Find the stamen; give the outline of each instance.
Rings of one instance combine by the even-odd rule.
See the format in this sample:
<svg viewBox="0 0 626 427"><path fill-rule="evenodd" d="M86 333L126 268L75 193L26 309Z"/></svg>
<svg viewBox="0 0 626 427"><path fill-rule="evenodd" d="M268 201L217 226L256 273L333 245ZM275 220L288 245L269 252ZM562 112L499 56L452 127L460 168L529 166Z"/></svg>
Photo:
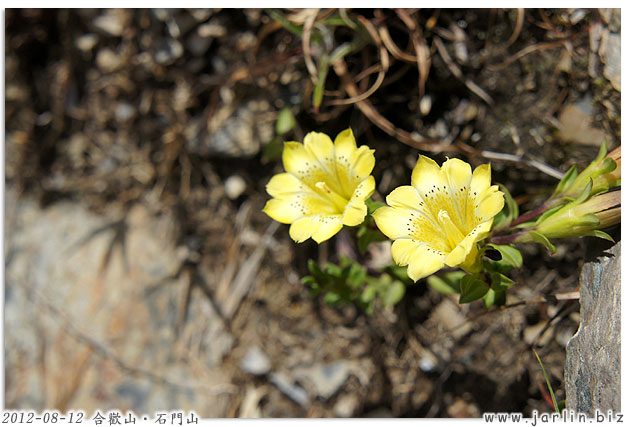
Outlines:
<svg viewBox="0 0 626 427"><path fill-rule="evenodd" d="M343 211L348 202L349 201L331 189L326 182L322 181L318 181L320 182L316 182L315 187L322 191L325 196L330 199L335 206L340 210L338 211Z"/></svg>
<svg viewBox="0 0 626 427"><path fill-rule="evenodd" d="M447 211L445 210L440 210L438 214L438 220L442 227L451 248L455 248L465 237L463 234L451 219Z"/></svg>

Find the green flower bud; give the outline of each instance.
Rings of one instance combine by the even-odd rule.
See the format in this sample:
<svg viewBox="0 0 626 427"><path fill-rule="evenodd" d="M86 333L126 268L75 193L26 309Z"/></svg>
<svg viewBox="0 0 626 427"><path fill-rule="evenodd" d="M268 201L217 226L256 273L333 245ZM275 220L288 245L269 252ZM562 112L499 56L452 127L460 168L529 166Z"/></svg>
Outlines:
<svg viewBox="0 0 626 427"><path fill-rule="evenodd" d="M597 231L619 223L621 216L621 190L591 196L585 200L578 199L565 205L544 219L536 222L536 231L549 238L557 238L594 235L601 237ZM592 187L590 183L582 192L589 194Z"/></svg>

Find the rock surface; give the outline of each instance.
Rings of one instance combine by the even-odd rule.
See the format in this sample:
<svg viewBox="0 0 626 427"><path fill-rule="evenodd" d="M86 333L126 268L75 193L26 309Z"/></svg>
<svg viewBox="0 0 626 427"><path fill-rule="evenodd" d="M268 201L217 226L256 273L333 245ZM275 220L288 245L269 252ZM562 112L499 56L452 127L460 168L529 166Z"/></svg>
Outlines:
<svg viewBox="0 0 626 427"><path fill-rule="evenodd" d="M621 361L620 347L621 273L620 267L621 253L621 241L609 248L601 244L605 242L591 241L587 253L587 259L580 276L580 284L581 320L579 330L568 344L565 373L567 408L578 413L595 414L596 409L606 414L609 409L615 413L621 411L620 365Z"/></svg>
<svg viewBox="0 0 626 427"><path fill-rule="evenodd" d="M225 417L230 394L236 389L218 366L233 344L233 338L225 329L223 322L210 303L193 289L186 315L181 314L190 279L181 270L181 260L170 236L174 222L166 215L159 218L153 216L141 205L132 208L123 221L94 214L75 202L60 202L43 210L29 199L17 200L10 188L7 193L5 257L6 273L5 302L5 332L6 406L14 408L31 408L37 410L82 408L89 416L96 410L128 410L151 415L160 410L193 410L201 417Z"/></svg>

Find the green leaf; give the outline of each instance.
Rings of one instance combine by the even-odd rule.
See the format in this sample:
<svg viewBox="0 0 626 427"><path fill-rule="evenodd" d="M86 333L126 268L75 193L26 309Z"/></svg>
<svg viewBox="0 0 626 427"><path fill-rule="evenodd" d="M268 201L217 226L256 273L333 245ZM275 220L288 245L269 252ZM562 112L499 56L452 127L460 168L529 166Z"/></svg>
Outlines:
<svg viewBox="0 0 626 427"><path fill-rule="evenodd" d="M328 292L327 292L324 298L325 303L330 306L336 305L336 304L340 302L342 298L341 297L338 293L332 291Z"/></svg>
<svg viewBox="0 0 626 427"><path fill-rule="evenodd" d="M357 233L358 239L357 243L358 249L361 255L364 255L367 251L368 245L372 242L384 241L388 238L378 230L373 230L366 227L361 227Z"/></svg>
<svg viewBox="0 0 626 427"><path fill-rule="evenodd" d="M476 300L484 296L489 290L489 286L483 281L470 274L468 274L460 280L460 286L461 293L459 303L468 303Z"/></svg>
<svg viewBox="0 0 626 427"><path fill-rule="evenodd" d="M370 284L365 287L361 295L361 301L365 303L368 303L374 300L376 294L376 290L374 286Z"/></svg>
<svg viewBox="0 0 626 427"><path fill-rule="evenodd" d="M383 304L385 307L389 307L393 306L402 299L405 293L405 288L403 284L399 281L395 280L390 283L385 292L382 299Z"/></svg>
<svg viewBox="0 0 626 427"><path fill-rule="evenodd" d="M588 183L580 194L572 203L575 206L580 204L586 201L590 196L592 188L592 179L589 179Z"/></svg>
<svg viewBox="0 0 626 427"><path fill-rule="evenodd" d="M365 268L358 264L354 263L348 267L347 270L348 271L347 280L348 285L353 289L359 289L365 281L367 274Z"/></svg>
<svg viewBox="0 0 626 427"><path fill-rule="evenodd" d="M359 48L364 44L363 41L356 41L354 42L347 42L340 45L331 53L329 59L329 63L331 64L340 59L346 56L355 50Z"/></svg>
<svg viewBox="0 0 626 427"><path fill-rule="evenodd" d="M606 156L608 152L608 148L606 138L601 144L601 146L597 156L594 160L594 162L597 162L606 157Z"/></svg>
<svg viewBox="0 0 626 427"><path fill-rule="evenodd" d="M306 276L301 279L301 283L308 286L312 286L316 284L315 278L312 276Z"/></svg>
<svg viewBox="0 0 626 427"><path fill-rule="evenodd" d="M597 226L601 223L600 222L599 218L595 215L590 213L588 213L579 218L575 221L576 226L581 227L593 227Z"/></svg>
<svg viewBox="0 0 626 427"><path fill-rule="evenodd" d="M461 271L456 271L443 274L441 276L433 275L429 276L426 280L429 286L441 293L445 295L452 295L460 293L460 281L466 274Z"/></svg>
<svg viewBox="0 0 626 427"><path fill-rule="evenodd" d="M298 36L302 36L303 33L303 29L293 24L286 18L277 10L273 9L267 9L266 12L275 20L279 22L289 31Z"/></svg>
<svg viewBox="0 0 626 427"><path fill-rule="evenodd" d="M494 304L497 306L502 306L506 305L506 291L495 291L495 299Z"/></svg>
<svg viewBox="0 0 626 427"><path fill-rule="evenodd" d="M323 272L321 270L319 266L314 260L310 259L308 261L308 268L312 275L319 278L323 276Z"/></svg>
<svg viewBox="0 0 626 427"><path fill-rule="evenodd" d="M385 272L389 274L393 278L400 281L406 285L404 286L410 286L416 283L408 276L408 270L407 266L399 266L394 264L389 266L385 268Z"/></svg>
<svg viewBox="0 0 626 427"><path fill-rule="evenodd" d="M613 171L617 168L617 164L614 159L606 157L603 161L599 169L599 173L602 175L609 173Z"/></svg>
<svg viewBox="0 0 626 427"><path fill-rule="evenodd" d="M502 260L496 262L503 264L508 264L515 268L521 267L523 262L523 258L521 252L512 246L510 245L503 245L489 244L485 246L495 249L502 255Z"/></svg>
<svg viewBox="0 0 626 427"><path fill-rule="evenodd" d="M370 198L366 200L367 211L368 215L370 215L375 212L378 208L385 206L385 202L375 201Z"/></svg>
<svg viewBox="0 0 626 427"><path fill-rule="evenodd" d="M280 112L276 121L276 126L275 124L276 134L283 135L290 131L294 128L296 123L295 118L290 108L284 107Z"/></svg>
<svg viewBox="0 0 626 427"><path fill-rule="evenodd" d="M546 236L536 231L532 230L531 229L528 233L532 240L537 243L541 244L548 249L551 255L555 255L553 254L556 253L556 248L549 240Z"/></svg>
<svg viewBox="0 0 626 427"><path fill-rule="evenodd" d="M342 276L343 269L336 265L331 263L328 263L325 269L327 274L338 278Z"/></svg>
<svg viewBox="0 0 626 427"><path fill-rule="evenodd" d="M314 89L313 96L313 105L316 111L318 110L322 102L326 79L328 72L330 62L329 61L328 55L324 54L320 61L317 77L317 82Z"/></svg>
<svg viewBox="0 0 626 427"><path fill-rule="evenodd" d="M519 209L517 204L506 187L502 184L498 184L499 188L504 194L505 204L502 210L494 217L493 228L495 230L501 229L506 227L514 220L518 217L519 213Z"/></svg>
<svg viewBox="0 0 626 427"><path fill-rule="evenodd" d="M538 225L554 214L560 210L563 206L559 206L555 207L545 212L540 216L538 218L535 222L535 225Z"/></svg>
<svg viewBox="0 0 626 427"><path fill-rule="evenodd" d="M495 292L493 289L489 289L485 295L483 297L483 302L486 309L490 308L494 303L495 301Z"/></svg>
<svg viewBox="0 0 626 427"><path fill-rule="evenodd" d="M567 190L574 181L578 175L577 167L574 164L566 173L559 183L554 193L556 195L560 194Z"/></svg>
<svg viewBox="0 0 626 427"><path fill-rule="evenodd" d="M263 153L260 161L264 164L279 159L281 156L283 151L284 143L281 137L277 136L268 142L263 149Z"/></svg>
<svg viewBox="0 0 626 427"><path fill-rule="evenodd" d="M490 290L483 296L483 301L485 308L489 309L492 305L499 306L504 306L506 303L506 291L496 291L492 289L488 289Z"/></svg>
<svg viewBox="0 0 626 427"><path fill-rule="evenodd" d="M546 382L552 399L553 405L555 412L559 413L558 410L559 405L558 404L546 371L543 365L539 356L535 350L536 349L532 349L539 363L543 373L544 378Z"/></svg>
<svg viewBox="0 0 626 427"><path fill-rule="evenodd" d="M614 239L608 234L602 231L598 230L592 230L587 233L584 234L584 236L591 236L596 237L613 242L614 243L615 243Z"/></svg>
<svg viewBox="0 0 626 427"><path fill-rule="evenodd" d="M515 282L506 276L502 274L498 273L491 273L491 280L492 278L491 288L495 291L506 291L507 289L515 284Z"/></svg>
<svg viewBox="0 0 626 427"><path fill-rule="evenodd" d="M497 261L492 260L488 259L484 259L483 261L483 265L486 271L488 272L505 273L509 272L512 268L512 266L508 264L502 264Z"/></svg>

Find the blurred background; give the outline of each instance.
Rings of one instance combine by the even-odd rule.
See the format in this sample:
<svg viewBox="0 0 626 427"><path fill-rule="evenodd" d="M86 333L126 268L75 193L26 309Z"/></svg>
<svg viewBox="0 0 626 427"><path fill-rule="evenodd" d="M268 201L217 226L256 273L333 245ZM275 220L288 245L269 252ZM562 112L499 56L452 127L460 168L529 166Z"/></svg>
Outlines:
<svg viewBox="0 0 626 427"><path fill-rule="evenodd" d="M333 136L351 126L359 143L375 148L377 190L373 198L381 201L395 186L407 184L419 153L443 162L446 156L457 156L475 165L491 161L494 182L504 184L525 210L537 205L573 163L582 167L594 158L604 138L612 150L621 141L620 12L612 9L348 10L343 9L63 10L10 9L5 15L5 405L7 409L132 410L139 414L175 409L192 410L204 417L476 417L487 411L550 412L551 404L545 380L531 348L538 350L558 399L563 399L564 346L579 327L578 302L523 303L546 295L575 291L583 253L583 240L561 240L553 257L537 246L521 246L526 267L517 273L507 309L485 311L480 302L464 305L431 289L424 281L407 287L404 299L391 309L378 304L370 316L350 303L330 308L299 281L307 272L307 259L336 262L340 253L354 253L354 230L345 230L325 245L291 242L287 226L277 224L260 211L268 198L264 187L273 174L282 171L282 142L301 139L310 130ZM388 245L378 243L361 259L370 269L391 261Z"/></svg>

